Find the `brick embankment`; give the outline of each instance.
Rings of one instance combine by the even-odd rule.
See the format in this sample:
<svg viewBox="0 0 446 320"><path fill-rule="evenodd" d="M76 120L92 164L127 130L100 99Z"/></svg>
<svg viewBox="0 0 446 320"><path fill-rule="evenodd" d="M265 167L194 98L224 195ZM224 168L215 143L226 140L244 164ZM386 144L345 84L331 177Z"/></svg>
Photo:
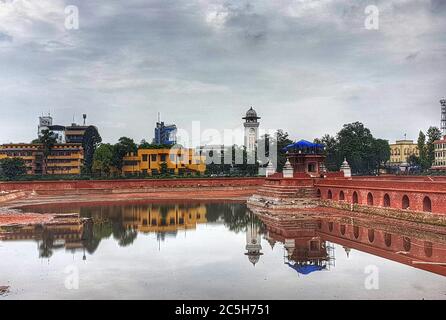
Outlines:
<svg viewBox="0 0 446 320"><path fill-rule="evenodd" d="M320 200L321 206L349 211L357 212L369 215L381 216L382 217L402 220L428 224L442 226L446 226L446 215L438 214L434 214L393 208L373 206L354 204L350 204L345 202L325 200Z"/></svg>
<svg viewBox="0 0 446 320"><path fill-rule="evenodd" d="M13 198L0 204L0 220L8 214L8 209L51 204L55 205L59 204L102 203L108 202L151 201L192 201L196 200L211 201L244 201L253 194L264 182L263 178L202 178L198 179L162 179L95 181L76 181L14 182L0 183L0 191L5 190L19 190L20 197ZM6 194L11 192L2 191Z"/></svg>
<svg viewBox="0 0 446 320"><path fill-rule="evenodd" d="M42 181L20 182L6 182L0 183L0 191L10 191L15 190L46 193L79 192L85 191L87 193L115 193L140 191L145 192L149 190L154 190L162 188L174 189L193 188L233 188L260 187L264 182L264 178L260 177L255 177L251 178L200 178L156 179L106 180L90 180L68 181Z"/></svg>

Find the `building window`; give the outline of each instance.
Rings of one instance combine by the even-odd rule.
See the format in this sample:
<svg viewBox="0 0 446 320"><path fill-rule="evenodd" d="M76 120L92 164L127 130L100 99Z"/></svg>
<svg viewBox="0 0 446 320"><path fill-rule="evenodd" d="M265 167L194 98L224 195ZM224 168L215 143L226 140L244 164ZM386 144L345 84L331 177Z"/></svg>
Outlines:
<svg viewBox="0 0 446 320"><path fill-rule="evenodd" d="M148 160L148 155L143 155L142 157L142 161L147 162Z"/></svg>
<svg viewBox="0 0 446 320"><path fill-rule="evenodd" d="M156 161L157 159L157 155L156 154L152 154L151 157L151 161Z"/></svg>

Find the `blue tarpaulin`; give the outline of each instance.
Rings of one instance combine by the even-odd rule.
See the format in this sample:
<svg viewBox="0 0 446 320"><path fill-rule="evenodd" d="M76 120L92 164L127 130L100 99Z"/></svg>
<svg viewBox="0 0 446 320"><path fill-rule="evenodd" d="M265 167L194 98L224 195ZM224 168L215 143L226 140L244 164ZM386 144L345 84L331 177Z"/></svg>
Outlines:
<svg viewBox="0 0 446 320"><path fill-rule="evenodd" d="M283 150L296 149L316 148L324 148L324 145L310 142L305 140L301 140L297 142L296 142L285 147Z"/></svg>
<svg viewBox="0 0 446 320"><path fill-rule="evenodd" d="M311 265L302 265L294 264L294 265L287 262L286 264L298 272L298 273L306 275L311 273L315 271L319 271L325 269L325 266Z"/></svg>

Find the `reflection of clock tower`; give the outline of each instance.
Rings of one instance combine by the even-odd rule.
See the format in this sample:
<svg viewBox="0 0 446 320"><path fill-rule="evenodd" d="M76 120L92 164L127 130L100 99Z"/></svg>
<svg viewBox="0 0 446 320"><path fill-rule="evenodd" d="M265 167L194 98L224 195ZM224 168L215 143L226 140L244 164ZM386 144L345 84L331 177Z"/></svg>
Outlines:
<svg viewBox="0 0 446 320"><path fill-rule="evenodd" d="M257 116L257 115L256 111L251 107L246 113L246 117L241 118L245 120L244 127L245 128L244 135L244 144L248 153L250 152L254 152L256 147L257 141L259 137L259 133L258 130L259 126L259 122L257 120L261 118Z"/></svg>
<svg viewBox="0 0 446 320"><path fill-rule="evenodd" d="M262 250L261 241L261 237L259 227L256 223L253 214L249 214L250 220L247 226L246 237L246 249L248 251L244 254L248 256L249 261L254 265L258 262L260 257L263 253L259 252Z"/></svg>

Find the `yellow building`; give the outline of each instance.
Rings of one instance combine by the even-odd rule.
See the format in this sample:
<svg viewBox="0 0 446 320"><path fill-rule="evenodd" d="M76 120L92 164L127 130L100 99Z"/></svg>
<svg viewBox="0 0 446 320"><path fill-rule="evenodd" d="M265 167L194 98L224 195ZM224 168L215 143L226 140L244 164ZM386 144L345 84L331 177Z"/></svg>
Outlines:
<svg viewBox="0 0 446 320"><path fill-rule="evenodd" d="M390 165L399 165L403 163L407 163L408 162L408 158L412 155L414 155L418 156L419 154L418 148L417 144L412 141L414 140L397 140L394 144L390 144L391 153L390 158Z"/></svg>
<svg viewBox="0 0 446 320"><path fill-rule="evenodd" d="M195 229L197 224L207 223L206 213L207 215L206 205L194 205L190 206L184 205L173 205L170 207L162 207L155 205L149 205L146 207L140 206L128 207L122 212L123 219L123 223L126 228L132 228L144 233L161 232L174 232L178 230L184 230Z"/></svg>
<svg viewBox="0 0 446 320"><path fill-rule="evenodd" d="M164 162L168 172L177 174L182 173L204 173L206 169L205 156L197 154L194 149L182 148L170 149L139 149L136 154L129 154L124 157L122 170L124 174L145 174L149 175L161 173L163 164Z"/></svg>
<svg viewBox="0 0 446 320"><path fill-rule="evenodd" d="M5 144L0 146L0 158L20 158L24 160L28 174L43 174L43 173L56 175L65 174L80 174L83 160L83 151L82 144L72 143L58 144L54 145L45 163L43 153L44 149L42 144L30 144L20 143L18 144Z"/></svg>

